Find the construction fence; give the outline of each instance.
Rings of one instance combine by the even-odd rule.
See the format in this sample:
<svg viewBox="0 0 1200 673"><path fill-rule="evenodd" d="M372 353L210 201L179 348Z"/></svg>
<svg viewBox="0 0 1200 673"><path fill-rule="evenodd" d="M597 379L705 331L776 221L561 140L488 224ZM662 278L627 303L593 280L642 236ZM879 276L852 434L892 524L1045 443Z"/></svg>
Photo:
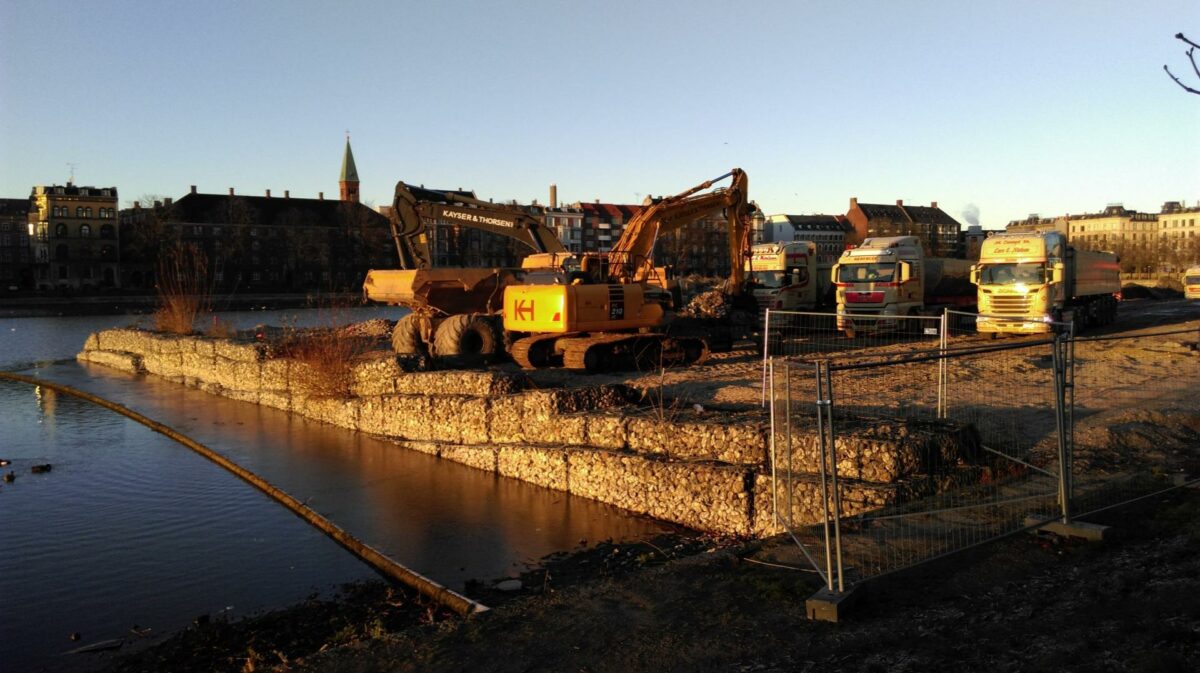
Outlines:
<svg viewBox="0 0 1200 673"><path fill-rule="evenodd" d="M778 524L793 538L832 591L843 591L861 582L1052 521L1067 521L1179 486L1200 472L1200 462L1183 448L1200 438L1200 407L1192 392L1200 378L1197 330L1162 329L1130 336L1076 338L1069 324L1054 324L1052 333L995 341L974 334L974 315L947 313L935 318L900 318L886 330L861 331L850 338L837 328L836 316L809 314L770 315L778 331L764 341L766 398L770 407L774 513Z"/></svg>

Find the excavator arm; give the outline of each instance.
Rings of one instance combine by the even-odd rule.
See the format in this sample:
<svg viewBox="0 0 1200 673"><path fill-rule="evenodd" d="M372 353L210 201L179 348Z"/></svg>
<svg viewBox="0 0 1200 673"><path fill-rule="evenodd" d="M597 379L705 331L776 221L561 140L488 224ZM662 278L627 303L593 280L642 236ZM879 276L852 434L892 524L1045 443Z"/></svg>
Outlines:
<svg viewBox="0 0 1200 673"><path fill-rule="evenodd" d="M616 282L642 282L652 273L652 260L655 244L659 236L670 233L692 222L722 210L726 211L731 267L731 287L740 287L744 279L744 261L749 242L749 220L753 209L748 200L748 179L744 171L736 167L728 173L700 184L679 194L661 200L642 211L627 224L621 236L608 254L609 277ZM703 194L696 195L726 177L732 177L731 186Z"/></svg>
<svg viewBox="0 0 1200 673"><path fill-rule="evenodd" d="M493 203L469 197L461 193L420 188L397 182L392 213L389 219L401 269L427 269L432 267L429 229L437 222L451 222L515 240L530 248L533 253L560 253L566 250L553 231L544 226L540 219L514 206Z"/></svg>

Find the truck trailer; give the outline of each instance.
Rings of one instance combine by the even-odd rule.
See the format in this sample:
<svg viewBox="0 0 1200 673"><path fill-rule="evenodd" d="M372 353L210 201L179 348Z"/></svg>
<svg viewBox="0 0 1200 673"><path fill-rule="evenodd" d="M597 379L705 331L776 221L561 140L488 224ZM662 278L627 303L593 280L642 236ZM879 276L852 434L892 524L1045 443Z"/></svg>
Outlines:
<svg viewBox="0 0 1200 673"><path fill-rule="evenodd" d="M1114 253L1080 250L1070 246L1062 232L1049 231L1029 233L1005 233L992 236L983 242L979 262L972 268L971 278L978 288L979 316L975 324L979 333L1035 334L1052 332L1052 323L1073 322L1077 328L1111 323L1116 319L1120 282L1119 258Z"/></svg>
<svg viewBox="0 0 1200 673"><path fill-rule="evenodd" d="M971 261L958 259L925 257L920 240L914 236L867 238L861 246L844 252L832 272L836 288L838 329L851 338L860 333L890 331L906 327L916 329L917 321L897 319L904 316L934 315L948 307L969 308L975 304L977 294L970 282Z"/></svg>

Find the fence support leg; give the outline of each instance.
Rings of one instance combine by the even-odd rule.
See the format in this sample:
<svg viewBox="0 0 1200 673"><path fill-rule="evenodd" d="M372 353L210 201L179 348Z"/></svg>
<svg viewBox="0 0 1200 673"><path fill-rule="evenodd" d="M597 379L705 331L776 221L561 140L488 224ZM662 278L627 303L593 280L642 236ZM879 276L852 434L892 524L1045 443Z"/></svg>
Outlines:
<svg viewBox="0 0 1200 673"><path fill-rule="evenodd" d="M832 415L832 384L828 361L819 361L816 370L817 396L817 417L820 457L820 475L822 506L824 517L824 534L826 558L826 586L806 600L806 613L810 620L837 622L844 611L849 609L852 602L853 588L846 590L845 586L840 531L840 496L837 477L836 435L833 428ZM833 501L832 512L830 505L830 497Z"/></svg>
<svg viewBox="0 0 1200 673"><path fill-rule="evenodd" d="M1036 526L1038 531L1065 537L1082 539L1095 542L1104 541L1109 527L1072 520L1071 508L1073 495L1072 474L1073 448L1074 356L1074 335L1057 333L1052 344L1058 442L1059 482L1058 487L1061 516L1057 521L1026 519L1026 525Z"/></svg>

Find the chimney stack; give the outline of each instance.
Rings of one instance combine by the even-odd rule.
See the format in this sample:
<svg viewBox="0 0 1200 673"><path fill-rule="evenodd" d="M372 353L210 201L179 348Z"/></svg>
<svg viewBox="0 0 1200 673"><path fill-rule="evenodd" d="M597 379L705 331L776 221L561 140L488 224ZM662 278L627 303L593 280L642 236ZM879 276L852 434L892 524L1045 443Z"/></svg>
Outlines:
<svg viewBox="0 0 1200 673"><path fill-rule="evenodd" d="M323 191L321 192L319 192L318 196L319 200L324 200L324 195Z"/></svg>
<svg viewBox="0 0 1200 673"><path fill-rule="evenodd" d="M196 185L191 185L190 188L190 193L194 195L195 194L197 193L197 189Z"/></svg>
<svg viewBox="0 0 1200 673"><path fill-rule="evenodd" d="M235 191L233 187L230 187L228 190L229 196L233 196L235 195Z"/></svg>
<svg viewBox="0 0 1200 673"><path fill-rule="evenodd" d="M936 209L937 207L938 209L938 205L937 201L932 201L931 203L931 207Z"/></svg>
<svg viewBox="0 0 1200 673"><path fill-rule="evenodd" d="M289 199L290 197L290 190L285 190L284 197L285 199Z"/></svg>
<svg viewBox="0 0 1200 673"><path fill-rule="evenodd" d="M265 197L269 199L270 197L271 199L271 191L270 189L266 189L265 192Z"/></svg>
<svg viewBox="0 0 1200 673"><path fill-rule="evenodd" d="M133 205L134 210L139 210L140 208L140 203L139 201L135 201L134 200Z"/></svg>
<svg viewBox="0 0 1200 673"><path fill-rule="evenodd" d="M558 208L557 195L557 189L556 184L552 183L549 189L549 204L551 208Z"/></svg>
<svg viewBox="0 0 1200 673"><path fill-rule="evenodd" d="M858 203L857 197L851 197L850 202L850 209L855 209L853 208L857 207Z"/></svg>
<svg viewBox="0 0 1200 673"><path fill-rule="evenodd" d="M173 202L173 198L171 197L165 197L163 200L163 204L166 208L171 206Z"/></svg>
<svg viewBox="0 0 1200 673"><path fill-rule="evenodd" d="M902 207L904 205L902 199L897 199L896 202L896 206Z"/></svg>

